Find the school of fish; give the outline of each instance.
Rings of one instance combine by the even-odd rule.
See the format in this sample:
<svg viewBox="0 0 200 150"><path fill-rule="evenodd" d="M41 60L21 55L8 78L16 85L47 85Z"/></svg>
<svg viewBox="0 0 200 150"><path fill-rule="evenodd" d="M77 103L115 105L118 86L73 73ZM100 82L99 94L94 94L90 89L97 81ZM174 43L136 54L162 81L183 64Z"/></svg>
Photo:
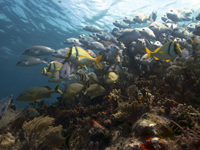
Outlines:
<svg viewBox="0 0 200 150"><path fill-rule="evenodd" d="M181 75L184 67L193 70L199 70L200 64L200 15L194 16L194 9L178 8L170 8L161 18L162 22L156 22L157 16L157 11L155 10L148 16L142 13L137 13L132 16L127 16L113 22L114 27L112 31L108 31L108 29L103 29L95 25L87 25L82 28L89 34L82 34L77 37L72 37L68 38L63 42L68 46L61 49L55 50L49 47L39 45L33 46L24 51L23 55L32 56L22 59L15 66L28 67L42 64L43 63L48 65L41 70L41 74L47 76L49 82L59 83L53 90L49 86L39 87L31 87L25 90L17 97L16 101L37 101L43 98L51 98L51 93L59 93L62 98L71 98L77 96L81 93L90 97L91 99L100 96L105 95L107 92L104 85L109 84L114 84L120 81L127 80L133 76L156 75L162 77L170 73ZM35 57L52 55L52 58L48 63L46 58L42 60ZM60 83L64 85L65 89L63 91L59 90ZM69 85L65 84L68 80Z"/></svg>

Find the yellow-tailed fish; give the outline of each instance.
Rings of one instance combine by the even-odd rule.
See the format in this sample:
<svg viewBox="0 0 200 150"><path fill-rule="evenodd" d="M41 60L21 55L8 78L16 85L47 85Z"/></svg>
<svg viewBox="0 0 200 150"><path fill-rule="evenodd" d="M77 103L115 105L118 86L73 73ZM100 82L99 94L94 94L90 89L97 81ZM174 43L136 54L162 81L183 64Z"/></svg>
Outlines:
<svg viewBox="0 0 200 150"><path fill-rule="evenodd" d="M62 68L63 64L59 62L55 61L54 61L50 62L50 63L47 68L47 72L53 72L58 71Z"/></svg>
<svg viewBox="0 0 200 150"><path fill-rule="evenodd" d="M172 41L173 42L169 42L158 48L153 52L151 52L146 46L146 51L148 55L145 60L149 59L151 57L155 57L156 60L166 60L167 62L173 59L179 55L181 54L181 50L179 45L176 42Z"/></svg>
<svg viewBox="0 0 200 150"><path fill-rule="evenodd" d="M16 99L16 101L37 101L42 98L50 98L53 96L50 94L54 93L58 93L62 94L62 93L59 89L59 85L58 85L54 88L56 89L52 89L48 86L38 87L31 87L22 92Z"/></svg>
<svg viewBox="0 0 200 150"><path fill-rule="evenodd" d="M51 72L47 72L47 68L49 67L44 67L41 73L43 75L47 76L51 76L53 74Z"/></svg>
<svg viewBox="0 0 200 150"><path fill-rule="evenodd" d="M102 56L102 55L99 56L95 58L88 52L86 51L82 48L78 46L72 46L65 56L68 59L73 63L81 67L83 67L85 65L92 65L93 62L97 62L96 63L99 68L101 68L99 61L101 60Z"/></svg>

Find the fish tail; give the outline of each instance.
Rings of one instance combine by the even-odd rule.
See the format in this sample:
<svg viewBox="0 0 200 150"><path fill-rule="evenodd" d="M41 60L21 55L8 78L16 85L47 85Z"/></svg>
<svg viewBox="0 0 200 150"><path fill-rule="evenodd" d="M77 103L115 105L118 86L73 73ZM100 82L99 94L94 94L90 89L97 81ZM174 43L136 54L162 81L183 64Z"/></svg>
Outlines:
<svg viewBox="0 0 200 150"><path fill-rule="evenodd" d="M149 59L151 56L152 52L146 47L145 46L146 50L147 55L148 54L145 60Z"/></svg>
<svg viewBox="0 0 200 150"><path fill-rule="evenodd" d="M100 59L101 61L102 55L98 56L97 58L95 58L97 66L101 69L100 62L99 63Z"/></svg>
<svg viewBox="0 0 200 150"><path fill-rule="evenodd" d="M58 93L63 94L62 91L59 90L59 88L60 84L58 84L55 88L55 92Z"/></svg>

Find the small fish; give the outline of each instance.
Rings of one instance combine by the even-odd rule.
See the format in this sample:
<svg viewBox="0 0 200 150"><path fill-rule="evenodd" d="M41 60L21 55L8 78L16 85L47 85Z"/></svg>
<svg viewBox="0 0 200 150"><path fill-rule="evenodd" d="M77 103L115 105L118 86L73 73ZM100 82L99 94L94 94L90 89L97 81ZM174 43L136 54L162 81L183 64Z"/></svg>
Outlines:
<svg viewBox="0 0 200 150"><path fill-rule="evenodd" d="M144 36L149 39L154 39L152 40L156 39L156 37L154 33L150 28L146 27L142 28L139 32L142 36Z"/></svg>
<svg viewBox="0 0 200 150"><path fill-rule="evenodd" d="M48 64L49 63L45 60L47 59L41 60L39 58L29 57L30 58L25 58L19 61L16 65L16 66L27 67L34 66L38 65L42 63Z"/></svg>
<svg viewBox="0 0 200 150"><path fill-rule="evenodd" d="M80 82L84 84L86 84L90 79L90 78L86 73L81 75L80 76Z"/></svg>
<svg viewBox="0 0 200 150"><path fill-rule="evenodd" d="M124 16L126 17L122 20L126 23L131 24L135 24L137 22L134 21L132 16ZM131 26L130 24L129 26Z"/></svg>
<svg viewBox="0 0 200 150"><path fill-rule="evenodd" d="M138 23L140 24L143 23L148 23L146 22L150 19L147 17L147 15L141 13L137 13L134 17L133 20Z"/></svg>
<svg viewBox="0 0 200 150"><path fill-rule="evenodd" d="M149 19L151 22L155 22L155 21L157 17L157 11L155 10L153 11L152 12L150 16L149 15Z"/></svg>
<svg viewBox="0 0 200 150"><path fill-rule="evenodd" d="M109 72L105 77L104 82L107 84L113 84L117 82L119 78L119 74L118 76L115 72Z"/></svg>
<svg viewBox="0 0 200 150"><path fill-rule="evenodd" d="M78 83L71 83L70 85L66 87L62 95L60 96L63 98L71 98L76 96L83 92L83 91L85 87L85 85Z"/></svg>
<svg viewBox="0 0 200 150"><path fill-rule="evenodd" d="M36 109L32 108L24 109L27 111L23 113L28 117L33 118L39 116L40 114ZM23 112L25 110L23 109L18 109L19 112Z"/></svg>
<svg viewBox="0 0 200 150"><path fill-rule="evenodd" d="M173 30L165 25L159 22L153 22L148 26L154 33L154 34L158 35L156 34L169 33L167 34L172 33Z"/></svg>
<svg viewBox="0 0 200 150"><path fill-rule="evenodd" d="M79 41L79 39L75 38L69 38L65 40L64 43L65 44L72 45L76 44L74 45L82 45Z"/></svg>
<svg viewBox="0 0 200 150"><path fill-rule="evenodd" d="M99 27L95 25L86 25L83 29L90 32L94 32L107 31L107 29L102 29Z"/></svg>
<svg viewBox="0 0 200 150"><path fill-rule="evenodd" d="M89 74L88 72L88 75L90 79L93 83L100 83L100 82L97 76L94 72L90 72Z"/></svg>
<svg viewBox="0 0 200 150"><path fill-rule="evenodd" d="M183 67L175 65L173 65L171 66L166 69L167 74L168 73L172 73L178 75L182 75L184 72Z"/></svg>
<svg viewBox="0 0 200 150"><path fill-rule="evenodd" d="M95 41L92 37L85 35L83 35L79 37L79 40L82 44L87 45L90 43Z"/></svg>
<svg viewBox="0 0 200 150"><path fill-rule="evenodd" d="M52 73L58 71L62 68L63 64L56 61L51 61L53 62L50 62L47 68L47 72L51 72Z"/></svg>
<svg viewBox="0 0 200 150"><path fill-rule="evenodd" d="M169 42L158 48L153 52L151 52L146 46L146 51L148 55L145 60L149 59L151 57L155 57L156 60L163 60L170 61L170 60L175 58L176 57L181 54L181 50L178 44L173 41L171 42Z"/></svg>
<svg viewBox="0 0 200 150"><path fill-rule="evenodd" d="M73 63L81 67L83 67L85 65L91 65L94 61L97 65L97 66L101 68L100 64L99 63L100 59L101 61L102 55L99 56L95 58L89 53L82 48L77 46L72 46L68 52L65 57L71 61Z"/></svg>
<svg viewBox="0 0 200 150"><path fill-rule="evenodd" d="M56 51L50 48L51 47L41 46L33 46L29 48L23 52L23 55L36 56L40 56L49 55L53 53L54 52Z"/></svg>
<svg viewBox="0 0 200 150"><path fill-rule="evenodd" d="M98 84L90 84L88 88L85 90L84 94L87 95L92 99L96 97L101 96L106 94L106 92L105 88Z"/></svg>
<svg viewBox="0 0 200 150"><path fill-rule="evenodd" d="M41 99L42 98L50 98L53 96L50 94L54 93L58 93L62 94L62 93L59 89L59 85L58 85L54 88L56 89L52 89L48 86L40 87L31 87L23 91L16 99L16 101L37 101Z"/></svg>
<svg viewBox="0 0 200 150"><path fill-rule="evenodd" d="M41 73L43 75L47 76L51 76L53 74L51 72L47 72L47 68L49 67L44 67Z"/></svg>
<svg viewBox="0 0 200 150"><path fill-rule="evenodd" d="M124 44L128 43L127 44L131 43L131 42L136 40L141 37L141 35L138 30L134 29L124 29L120 34L120 36L116 39L119 41L123 42Z"/></svg>
<svg viewBox="0 0 200 150"><path fill-rule="evenodd" d="M104 127L103 126L98 123L98 122L93 120L92 118L90 122L92 124L94 128L98 129L102 129L103 131Z"/></svg>
<svg viewBox="0 0 200 150"><path fill-rule="evenodd" d="M182 27L178 27L174 29L172 33L172 36L181 38L185 38L189 37L190 34L188 30Z"/></svg>
<svg viewBox="0 0 200 150"><path fill-rule="evenodd" d="M102 43L96 41L94 42L90 42L92 43L88 44L88 48L96 50L105 51L106 49Z"/></svg>
<svg viewBox="0 0 200 150"><path fill-rule="evenodd" d="M65 59L65 56L66 54L69 50L69 48L67 47L63 49L59 49L57 50L53 53L52 54L53 57L62 58L60 59Z"/></svg>
<svg viewBox="0 0 200 150"><path fill-rule="evenodd" d="M117 26L115 27L124 28L130 28L131 27L130 24L125 23L123 20L117 20L113 22L113 25Z"/></svg>

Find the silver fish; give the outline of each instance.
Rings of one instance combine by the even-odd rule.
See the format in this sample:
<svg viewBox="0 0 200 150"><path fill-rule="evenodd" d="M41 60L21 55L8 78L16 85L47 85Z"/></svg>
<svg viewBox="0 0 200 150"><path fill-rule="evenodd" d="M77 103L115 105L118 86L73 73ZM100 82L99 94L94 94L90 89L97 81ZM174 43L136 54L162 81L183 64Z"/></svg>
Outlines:
<svg viewBox="0 0 200 150"><path fill-rule="evenodd" d="M41 46L33 46L29 48L23 52L23 55L36 56L40 56L49 55L53 53L54 51L55 53L55 50L50 48L51 47Z"/></svg>
<svg viewBox="0 0 200 150"><path fill-rule="evenodd" d="M94 32L107 31L107 29L102 29L99 27L95 25L86 25L83 29L90 32Z"/></svg>
<svg viewBox="0 0 200 150"><path fill-rule="evenodd" d="M29 57L30 58L25 58L19 61L16 65L16 66L27 67L34 66L38 65L42 63L48 64L49 63L45 60L47 59L41 60L39 58Z"/></svg>

